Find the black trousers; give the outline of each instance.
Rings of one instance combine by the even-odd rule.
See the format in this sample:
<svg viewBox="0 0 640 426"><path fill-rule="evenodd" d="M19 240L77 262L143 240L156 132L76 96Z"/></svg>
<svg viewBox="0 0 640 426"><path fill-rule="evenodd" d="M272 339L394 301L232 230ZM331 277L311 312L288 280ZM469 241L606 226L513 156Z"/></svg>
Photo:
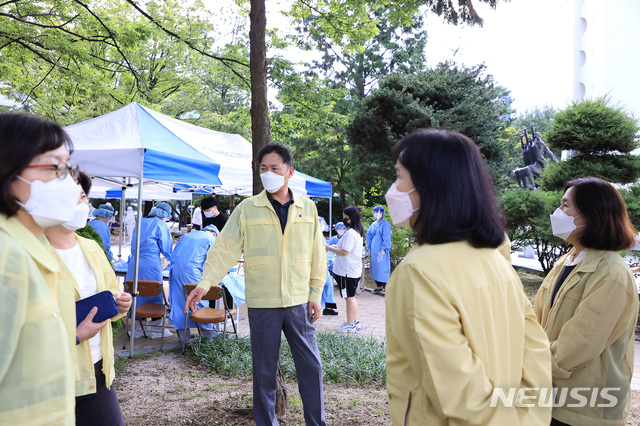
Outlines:
<svg viewBox="0 0 640 426"><path fill-rule="evenodd" d="M94 365L97 389L96 393L76 397L76 425L99 426L125 426L114 386L112 384L111 389L107 389L105 376L102 371L102 359Z"/></svg>

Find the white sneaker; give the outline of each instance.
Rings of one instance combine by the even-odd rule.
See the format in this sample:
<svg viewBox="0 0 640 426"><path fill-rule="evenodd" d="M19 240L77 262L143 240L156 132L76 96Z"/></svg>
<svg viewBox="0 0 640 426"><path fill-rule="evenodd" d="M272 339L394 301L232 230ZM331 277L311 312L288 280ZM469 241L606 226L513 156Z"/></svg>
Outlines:
<svg viewBox="0 0 640 426"><path fill-rule="evenodd" d="M339 333L356 333L357 329L355 323L351 324L347 322L343 322L343 324L335 330Z"/></svg>
<svg viewBox="0 0 640 426"><path fill-rule="evenodd" d="M354 321L354 326L355 324L356 330L360 331L359 330L361 329L361 325L360 321L356 318Z"/></svg>

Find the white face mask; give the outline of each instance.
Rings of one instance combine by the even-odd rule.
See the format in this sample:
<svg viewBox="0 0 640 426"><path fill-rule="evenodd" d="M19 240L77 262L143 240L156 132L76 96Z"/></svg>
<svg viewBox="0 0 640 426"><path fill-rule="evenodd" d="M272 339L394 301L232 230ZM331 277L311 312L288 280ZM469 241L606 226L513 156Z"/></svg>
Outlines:
<svg viewBox="0 0 640 426"><path fill-rule="evenodd" d="M260 176L263 186L269 193L274 193L284 186L285 180L283 175L279 175L270 171L266 171L268 172L261 173Z"/></svg>
<svg viewBox="0 0 640 426"><path fill-rule="evenodd" d="M409 194L415 191L415 188L407 192L402 192L397 190L395 182L393 183L388 191L385 195L387 205L392 222L395 226L407 228L410 227L409 220L415 211L419 210L419 208L414 209Z"/></svg>
<svg viewBox="0 0 640 426"><path fill-rule="evenodd" d="M553 235L565 240L570 236L573 231L579 227L583 227L587 225L576 226L574 222L575 218L581 216L581 215L574 217L567 214L558 207L550 217Z"/></svg>
<svg viewBox="0 0 640 426"><path fill-rule="evenodd" d="M337 234L340 238L345 232L345 230L344 229L340 229L336 231Z"/></svg>
<svg viewBox="0 0 640 426"><path fill-rule="evenodd" d="M376 212L374 213L374 217L377 221L378 220L382 219L382 213L380 212Z"/></svg>
<svg viewBox="0 0 640 426"><path fill-rule="evenodd" d="M204 214L206 218L211 218L213 215L213 211L203 211Z"/></svg>
<svg viewBox="0 0 640 426"><path fill-rule="evenodd" d="M75 212L73 218L69 221L62 225L67 229L73 231L83 228L87 223L88 214L90 209L88 205L83 203L78 203L75 208Z"/></svg>
<svg viewBox="0 0 640 426"><path fill-rule="evenodd" d="M69 174L63 179L56 178L46 182L36 180L30 182L18 175L17 178L31 185L31 191L29 199L24 204L18 202L32 217L37 225L43 228L47 228L59 225L70 221L73 217L80 193L81 189Z"/></svg>

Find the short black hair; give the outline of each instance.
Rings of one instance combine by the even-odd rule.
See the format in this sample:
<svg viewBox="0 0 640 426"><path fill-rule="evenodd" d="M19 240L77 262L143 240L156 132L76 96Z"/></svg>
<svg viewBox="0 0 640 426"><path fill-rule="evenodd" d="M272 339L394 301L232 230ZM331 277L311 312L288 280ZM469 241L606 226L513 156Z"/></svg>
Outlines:
<svg viewBox="0 0 640 426"><path fill-rule="evenodd" d="M71 154L73 150L73 145L70 138L61 126L53 122L34 115L18 113L0 113L0 212L10 217L15 215L20 207L17 203L17 199L11 191L11 184L26 167L36 157L65 145Z"/></svg>
<svg viewBox="0 0 640 426"><path fill-rule="evenodd" d="M200 203L200 206L202 210L206 210L215 206L217 206L217 200L212 196L207 196L202 199Z"/></svg>
<svg viewBox="0 0 640 426"><path fill-rule="evenodd" d="M583 177L567 182L564 187L565 193L569 188L573 188L572 193L576 207L586 220L585 228L580 238L580 243L586 248L617 251L629 249L635 242L636 231L630 221L624 200L618 191L614 188L612 184L602 179L594 177Z"/></svg>
<svg viewBox="0 0 640 426"><path fill-rule="evenodd" d="M82 188L87 197L89 196L89 193L92 185L92 181L90 177L85 173L81 171L80 170L78 178L78 182Z"/></svg>
<svg viewBox="0 0 640 426"><path fill-rule="evenodd" d="M275 153L279 155L282 159L284 164L288 166L289 168L293 166L293 154L292 150L288 146L281 144L275 143L265 145L261 148L258 154L258 166L260 165L264 156L271 153Z"/></svg>
<svg viewBox="0 0 640 426"><path fill-rule="evenodd" d="M495 187L477 145L468 137L458 132L431 128L417 131L403 138L394 146L392 154L394 163L398 162L408 170L414 186L420 197L420 204L416 221L413 226L418 244L439 244L458 241L467 241L476 248L497 248L505 239L504 218L498 206Z"/></svg>
<svg viewBox="0 0 640 426"><path fill-rule="evenodd" d="M352 205L348 207L343 210L343 214L349 218L350 222L348 226L358 232L363 237L364 231L362 225L360 212L357 207Z"/></svg>

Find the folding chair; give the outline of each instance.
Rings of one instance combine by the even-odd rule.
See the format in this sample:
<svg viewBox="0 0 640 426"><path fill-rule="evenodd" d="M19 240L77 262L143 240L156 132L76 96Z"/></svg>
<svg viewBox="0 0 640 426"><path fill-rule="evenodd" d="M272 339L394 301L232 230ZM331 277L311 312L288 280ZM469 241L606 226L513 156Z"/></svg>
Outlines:
<svg viewBox="0 0 640 426"><path fill-rule="evenodd" d="M202 335L199 324L218 323L224 323L223 334L223 338L226 338L227 332L227 320L231 318L231 323L233 327L233 332L238 338L236 325L233 317L237 311L233 306L233 300L230 296L227 289L223 286L216 285L211 287L209 291L202 297L202 300L212 301L216 301L222 297L223 309L219 309L208 307L201 308L194 312L188 309L188 313L185 317L185 337L183 341L183 349L182 354L185 354L187 335L187 326L189 318L195 322L199 333ZM183 289L186 300L191 292L198 286L195 284L186 284ZM231 307L229 307L229 301L231 301Z"/></svg>
<svg viewBox="0 0 640 426"><path fill-rule="evenodd" d="M161 339L161 349L163 348L165 324L167 316L171 309L167 302L163 284L157 281L141 280L138 281L137 294L133 295L133 290L134 280L129 280L124 283L124 291L130 293L135 301L137 296L157 296L161 294L163 299L163 304L153 303L146 303L136 307L136 317L140 324L141 329L145 338L148 338L142 319L155 319L162 318ZM125 331L128 327L128 320L129 314L125 318ZM122 349L126 349L126 344L127 340L126 338ZM133 328L133 320L132 322L132 330Z"/></svg>

